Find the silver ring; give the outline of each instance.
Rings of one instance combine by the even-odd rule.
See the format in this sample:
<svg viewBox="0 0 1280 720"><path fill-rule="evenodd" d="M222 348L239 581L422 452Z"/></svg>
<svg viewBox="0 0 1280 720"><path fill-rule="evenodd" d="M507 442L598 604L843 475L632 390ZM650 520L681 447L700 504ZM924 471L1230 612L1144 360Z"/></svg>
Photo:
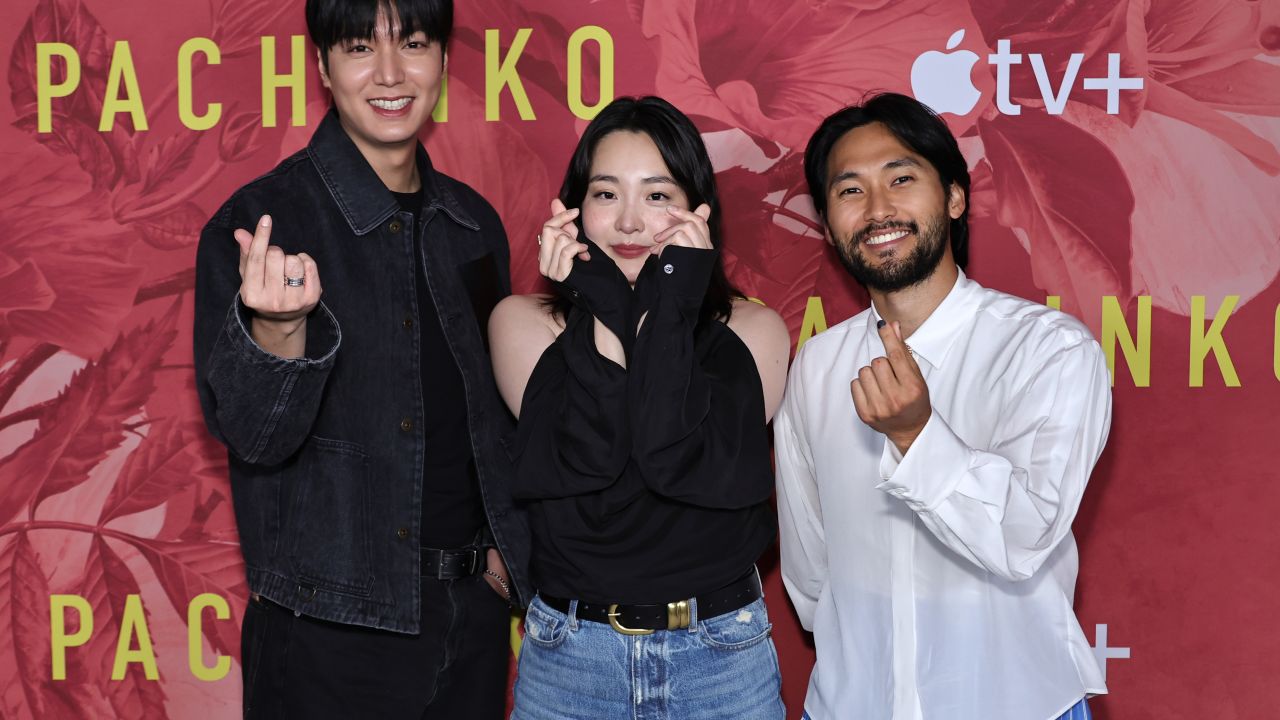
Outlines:
<svg viewBox="0 0 1280 720"><path fill-rule="evenodd" d="M535 237L539 246L541 246L543 243L540 233Z"/></svg>
<svg viewBox="0 0 1280 720"><path fill-rule="evenodd" d="M304 285L305 277L290 278L286 276L284 279L284 285L288 287L301 287Z"/></svg>

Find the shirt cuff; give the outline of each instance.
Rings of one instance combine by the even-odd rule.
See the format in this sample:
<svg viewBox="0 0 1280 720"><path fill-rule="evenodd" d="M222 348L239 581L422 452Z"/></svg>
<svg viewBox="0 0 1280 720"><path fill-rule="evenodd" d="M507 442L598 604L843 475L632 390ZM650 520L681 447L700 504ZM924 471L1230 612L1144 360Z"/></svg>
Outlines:
<svg viewBox="0 0 1280 720"><path fill-rule="evenodd" d="M699 308L706 292L719 251L715 249L705 249L680 246L669 246L663 250L658 262L657 282L662 292L687 301L696 302Z"/></svg>
<svg viewBox="0 0 1280 720"><path fill-rule="evenodd" d="M556 283L568 297L570 302L587 314L594 316L626 343L626 338L635 332L627 329L627 318L630 307L632 292L624 274L599 246L588 239L583 241L588 247L589 261L583 261L575 257L569 275L562 281Z"/></svg>
<svg viewBox="0 0 1280 720"><path fill-rule="evenodd" d="M322 301L307 317L305 356L296 358L283 358L262 348L253 338L250 328L253 312L244 305L238 292L230 309L224 330L226 336L237 355L263 365L278 366L282 369L307 368L325 369L332 365L341 341L341 331L336 319Z"/></svg>
<svg viewBox="0 0 1280 720"><path fill-rule="evenodd" d="M934 408L930 418L905 455L886 437L880 463L881 482L875 487L893 496L901 499L917 512L932 512L955 491L968 469L972 451L951 429Z"/></svg>

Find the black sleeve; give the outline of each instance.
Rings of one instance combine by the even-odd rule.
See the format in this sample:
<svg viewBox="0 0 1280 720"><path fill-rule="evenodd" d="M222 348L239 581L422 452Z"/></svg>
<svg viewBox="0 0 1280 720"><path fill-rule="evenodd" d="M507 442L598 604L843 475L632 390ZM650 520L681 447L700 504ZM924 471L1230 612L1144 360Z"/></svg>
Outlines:
<svg viewBox="0 0 1280 720"><path fill-rule="evenodd" d="M630 289L620 270L592 244L592 261L575 260L572 272L560 286L573 302L564 330L535 367L522 404L517 445L519 476L523 478L518 495L524 499L563 497L586 493L609 487L621 476L631 450L626 411L627 373L623 367L600 354L595 343L594 322L603 322L622 338L628 337L625 325L629 309Z"/></svg>
<svg viewBox="0 0 1280 720"><path fill-rule="evenodd" d="M252 313L240 302L239 249L232 233L236 226L253 227L253 220L236 225L229 201L202 231L197 252L195 298L194 359L198 392L207 427L238 459L255 464L274 465L291 456L307 438L314 423L325 384L340 343L341 333L336 320L322 302L307 319L306 355L288 360L265 351L249 335Z"/></svg>
<svg viewBox="0 0 1280 720"><path fill-rule="evenodd" d="M642 273L636 292L648 309L631 357L628 395L633 444L632 455L649 490L666 497L702 507L732 509L748 507L768 500L773 486L759 374L749 352L726 326L706 330L718 334L702 346L695 343L700 311L718 251L673 246L666 248L652 272Z"/></svg>
<svg viewBox="0 0 1280 720"><path fill-rule="evenodd" d="M593 241L584 238L590 260L584 261L575 256L571 272L564 281L555 283L567 296L574 307L601 322L615 334L629 352L634 335L634 326L631 321L632 293L626 278L618 267ZM594 332L594 328L589 326L588 331Z"/></svg>

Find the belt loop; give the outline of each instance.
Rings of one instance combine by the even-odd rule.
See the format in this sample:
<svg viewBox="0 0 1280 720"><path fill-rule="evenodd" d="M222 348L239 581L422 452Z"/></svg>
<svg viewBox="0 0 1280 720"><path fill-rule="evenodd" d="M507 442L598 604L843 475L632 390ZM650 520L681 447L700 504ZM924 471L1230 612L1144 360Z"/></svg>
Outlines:
<svg viewBox="0 0 1280 720"><path fill-rule="evenodd" d="M690 616L689 617L689 623L688 632L693 633L697 633L698 621L697 598L689 598L688 603Z"/></svg>
<svg viewBox="0 0 1280 720"><path fill-rule="evenodd" d="M570 603L567 614L568 618L568 627L571 632L576 632L578 629L578 619L576 615L579 601L575 599L570 601Z"/></svg>

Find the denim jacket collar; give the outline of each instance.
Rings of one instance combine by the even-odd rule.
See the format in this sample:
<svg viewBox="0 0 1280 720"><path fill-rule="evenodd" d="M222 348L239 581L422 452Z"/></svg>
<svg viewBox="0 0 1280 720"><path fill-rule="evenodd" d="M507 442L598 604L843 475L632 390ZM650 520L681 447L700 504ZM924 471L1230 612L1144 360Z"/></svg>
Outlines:
<svg viewBox="0 0 1280 720"><path fill-rule="evenodd" d="M398 203L353 142L341 125L336 109L331 109L322 121L306 150L342 214L356 235L363 236L376 228L399 209ZM443 210L456 224L477 232L481 227L462 207L450 191L440 182L423 145L419 142L416 150L424 191L424 207Z"/></svg>

